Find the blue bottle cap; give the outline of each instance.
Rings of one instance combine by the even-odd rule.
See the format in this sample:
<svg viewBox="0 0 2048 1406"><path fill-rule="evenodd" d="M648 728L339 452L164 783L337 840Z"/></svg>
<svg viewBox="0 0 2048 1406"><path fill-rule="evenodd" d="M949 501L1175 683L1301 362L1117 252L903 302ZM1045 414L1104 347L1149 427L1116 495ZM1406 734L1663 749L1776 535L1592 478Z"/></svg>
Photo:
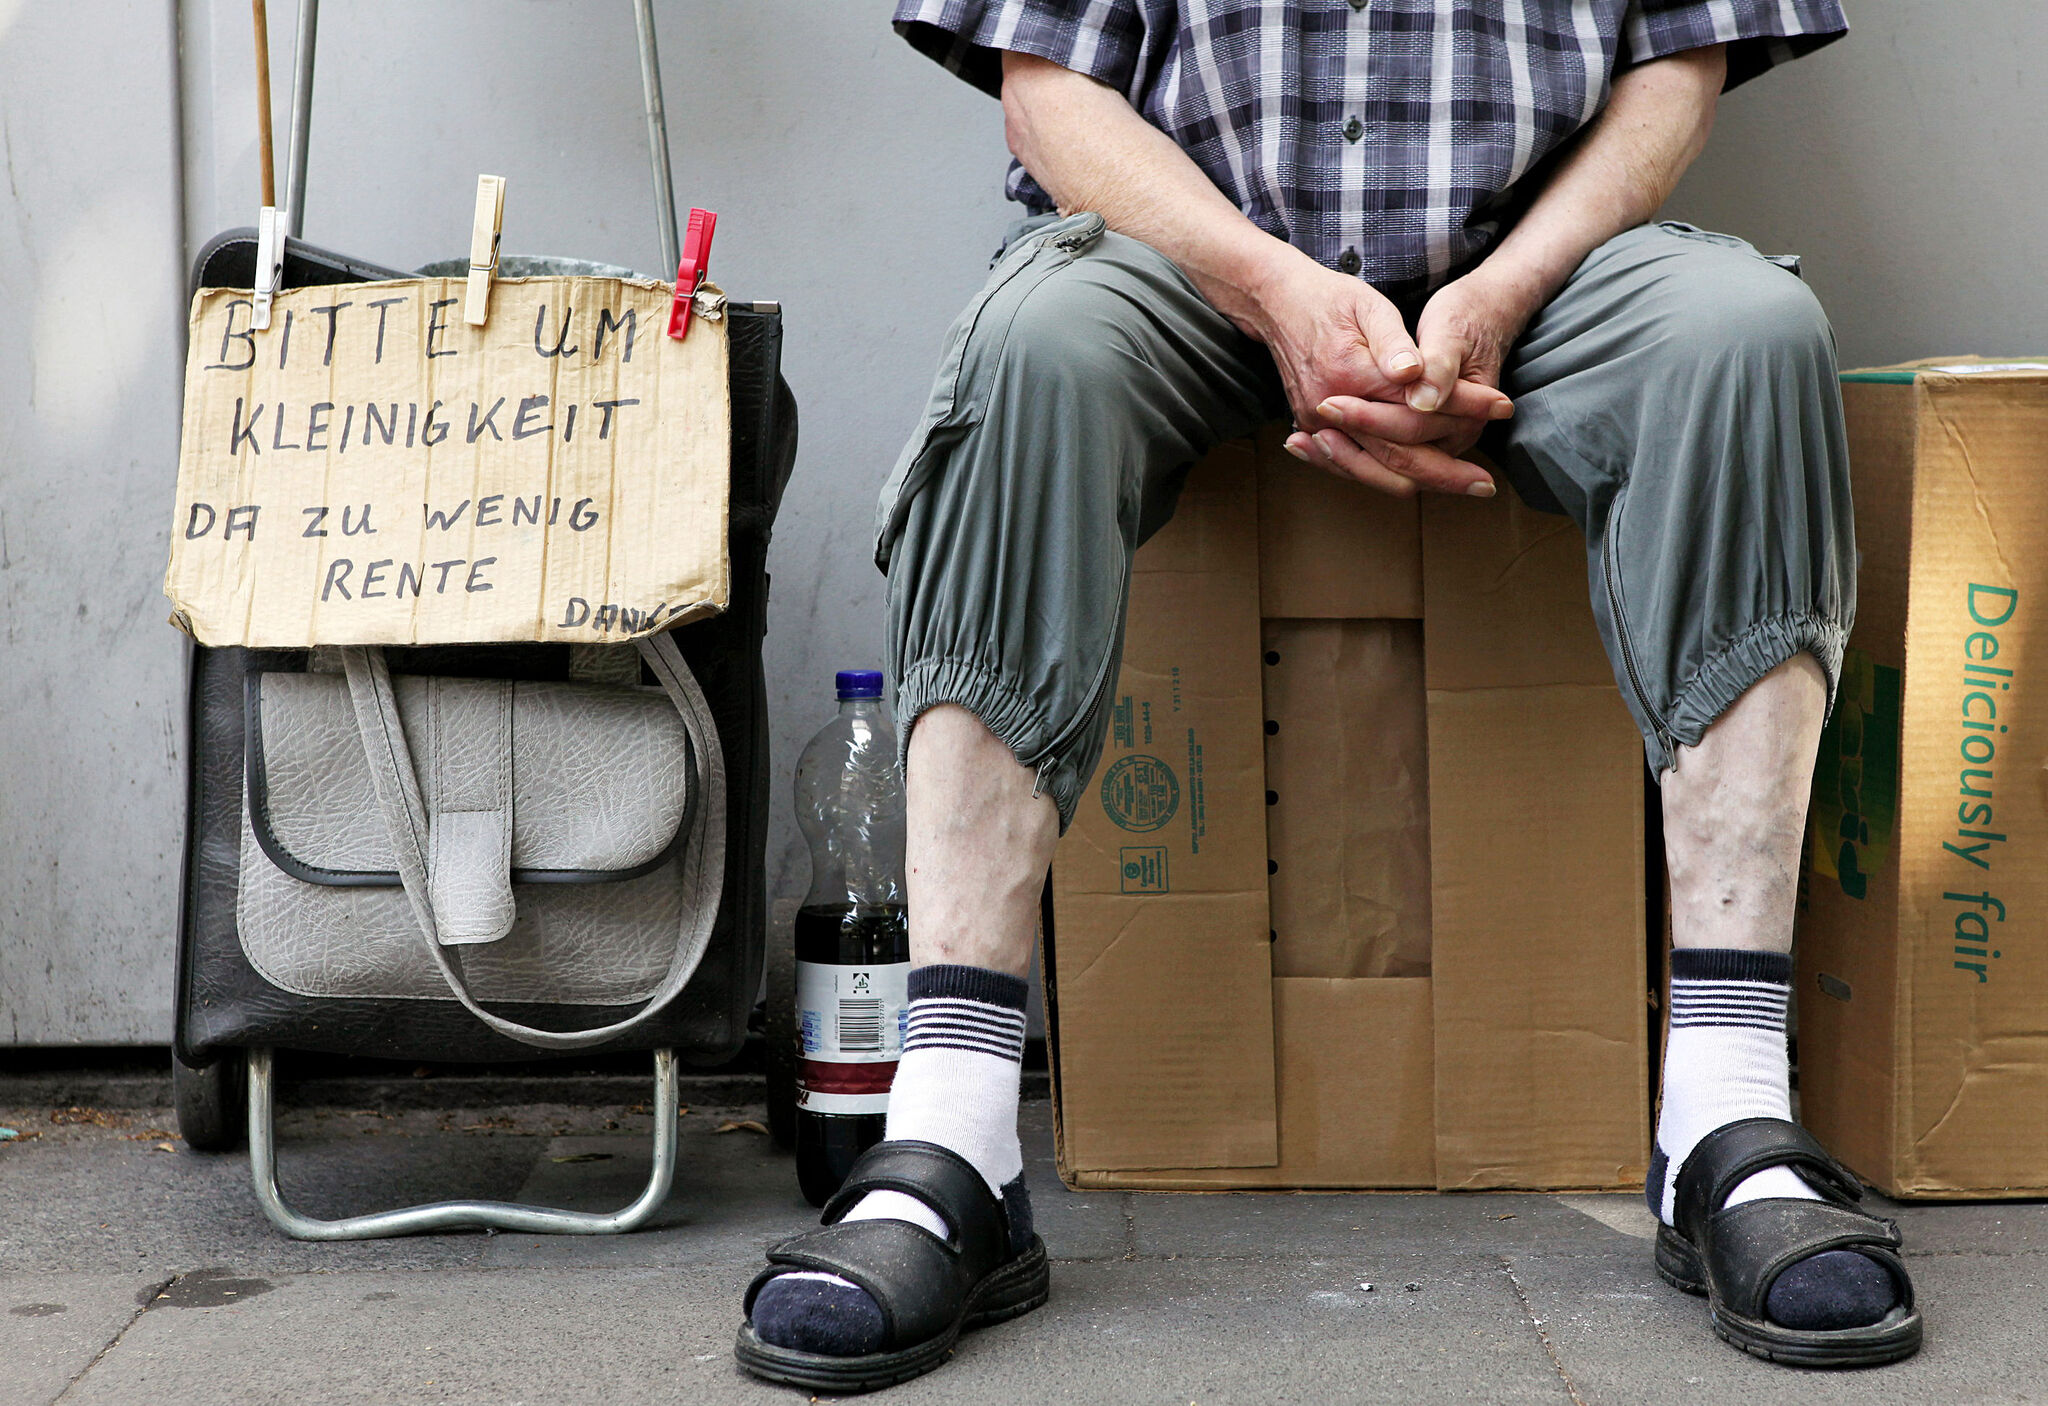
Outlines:
<svg viewBox="0 0 2048 1406"><path fill-rule="evenodd" d="M838 672L836 676L837 695L840 700L882 697L884 675L879 670L850 670Z"/></svg>

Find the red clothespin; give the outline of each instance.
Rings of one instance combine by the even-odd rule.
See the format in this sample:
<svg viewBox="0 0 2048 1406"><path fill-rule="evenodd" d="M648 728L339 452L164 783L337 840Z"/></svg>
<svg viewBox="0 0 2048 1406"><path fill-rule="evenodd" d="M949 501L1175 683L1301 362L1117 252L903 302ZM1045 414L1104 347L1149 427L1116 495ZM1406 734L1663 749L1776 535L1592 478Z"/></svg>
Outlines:
<svg viewBox="0 0 2048 1406"><path fill-rule="evenodd" d="M717 220L717 213L699 208L691 208L675 283L675 294L668 334L672 338L680 340L686 337L692 314L694 295L707 277L709 257Z"/></svg>

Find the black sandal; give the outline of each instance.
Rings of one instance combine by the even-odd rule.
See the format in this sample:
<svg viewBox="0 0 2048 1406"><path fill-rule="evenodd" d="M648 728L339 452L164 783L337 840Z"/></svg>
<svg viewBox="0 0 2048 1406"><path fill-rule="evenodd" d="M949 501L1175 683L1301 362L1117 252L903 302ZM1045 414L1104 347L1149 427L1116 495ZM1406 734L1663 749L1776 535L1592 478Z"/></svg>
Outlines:
<svg viewBox="0 0 2048 1406"><path fill-rule="evenodd" d="M1911 1280L1897 1253L1902 1240L1895 1224L1857 1210L1862 1184L1797 1124L1772 1117L1731 1122L1702 1139L1683 1165L1675 1186L1675 1226L1660 1226L1655 1250L1658 1275L1683 1291L1708 1297L1713 1331L1726 1342L1754 1356L1786 1364L1814 1367L1879 1365L1903 1359L1920 1349L1923 1331ZM1869 1257L1891 1273L1899 1301L1883 1319L1867 1326L1828 1330L1785 1328L1769 1320L1764 1306L1774 1282L1790 1266L1829 1250L1851 1250ZM1793 1168L1824 1200L1772 1198L1723 1207L1725 1197L1749 1176L1772 1165Z"/></svg>
<svg viewBox="0 0 2048 1406"><path fill-rule="evenodd" d="M822 1210L822 1229L805 1232L770 1248L769 1265L751 1282L744 1300L749 1319L739 1330L734 1353L745 1370L768 1380L835 1394L884 1388L930 1371L944 1361L962 1331L1009 1320L1043 1304L1050 1294L1046 1247L1034 1233L1020 1250L1013 1246L1009 1214L971 1163L936 1143L905 1140L878 1143L857 1159L845 1183ZM881 1310L885 1333L881 1350L857 1356L834 1356L785 1348L761 1340L750 1318L758 1292L775 1277L797 1270L835 1274L865 1289ZM953 1230L949 1241L905 1221L882 1219L846 1222L841 1219L866 1193L878 1190L900 1191L929 1205Z"/></svg>

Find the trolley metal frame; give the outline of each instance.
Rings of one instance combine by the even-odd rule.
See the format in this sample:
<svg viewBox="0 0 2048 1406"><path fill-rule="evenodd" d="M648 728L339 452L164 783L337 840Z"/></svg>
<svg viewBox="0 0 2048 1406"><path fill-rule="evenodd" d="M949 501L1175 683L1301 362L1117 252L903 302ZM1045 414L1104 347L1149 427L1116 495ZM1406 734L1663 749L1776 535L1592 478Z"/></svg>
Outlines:
<svg viewBox="0 0 2048 1406"><path fill-rule="evenodd" d="M312 1241L342 1241L471 1228L554 1234L598 1235L623 1233L643 1226L665 1201L675 1178L678 1125L677 1061L673 1048L654 1049L653 1156L649 1181L634 1202L613 1213L591 1213L488 1200L450 1200L333 1219L312 1218L288 1206L279 1187L275 1127L275 1062L272 1048L247 1050L246 1109L250 1168L258 1202L267 1218L288 1237ZM673 271L679 260L679 243L652 0L633 0L658 228L666 270ZM279 217L283 233L294 240L302 234L319 0L300 0L295 40L294 73L285 201ZM215 1101L232 1086L222 1061L195 1076L213 1075Z"/></svg>

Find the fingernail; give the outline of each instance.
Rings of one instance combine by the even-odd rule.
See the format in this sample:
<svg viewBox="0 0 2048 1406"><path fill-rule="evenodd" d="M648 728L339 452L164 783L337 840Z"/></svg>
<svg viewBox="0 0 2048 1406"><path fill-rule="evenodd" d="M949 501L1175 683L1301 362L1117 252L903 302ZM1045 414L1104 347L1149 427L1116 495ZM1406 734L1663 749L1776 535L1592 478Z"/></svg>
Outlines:
<svg viewBox="0 0 2048 1406"><path fill-rule="evenodd" d="M1466 491L1468 495L1480 498L1491 498L1495 496L1497 491L1496 485L1491 480L1480 480L1471 484Z"/></svg>
<svg viewBox="0 0 2048 1406"><path fill-rule="evenodd" d="M1416 387L1409 395L1408 402L1411 408L1419 411L1428 412L1436 410L1440 402L1440 397L1436 388L1432 385L1425 383Z"/></svg>
<svg viewBox="0 0 2048 1406"><path fill-rule="evenodd" d="M1489 418L1495 420L1504 420L1512 417L1514 413L1514 408L1511 402L1505 401L1495 402L1489 413Z"/></svg>
<svg viewBox="0 0 2048 1406"><path fill-rule="evenodd" d="M1282 444L1284 449L1291 455L1305 462L1310 461L1310 454L1299 444L1295 438L1290 438Z"/></svg>
<svg viewBox="0 0 2048 1406"><path fill-rule="evenodd" d="M1341 422L1343 417L1340 409L1334 405L1334 401L1326 400L1317 406L1317 414L1324 418Z"/></svg>
<svg viewBox="0 0 2048 1406"><path fill-rule="evenodd" d="M1316 449L1324 459L1334 462L1334 455L1333 451L1322 434L1311 437Z"/></svg>
<svg viewBox="0 0 2048 1406"><path fill-rule="evenodd" d="M1403 373L1421 366L1419 358L1413 353L1404 351L1394 357L1390 364L1392 372Z"/></svg>

